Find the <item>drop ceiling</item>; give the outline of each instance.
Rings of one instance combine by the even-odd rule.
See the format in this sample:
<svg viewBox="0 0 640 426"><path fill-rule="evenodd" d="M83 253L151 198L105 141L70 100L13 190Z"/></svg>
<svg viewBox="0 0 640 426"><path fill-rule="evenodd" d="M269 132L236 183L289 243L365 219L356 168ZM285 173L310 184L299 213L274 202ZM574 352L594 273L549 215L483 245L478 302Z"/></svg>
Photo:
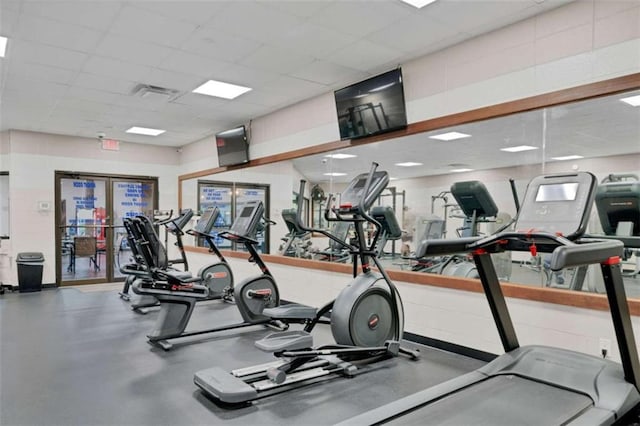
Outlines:
<svg viewBox="0 0 640 426"><path fill-rule="evenodd" d="M17 129L89 137L104 133L110 138L126 141L178 147L301 101L339 88L389 69L415 58L558 7L571 0L456 1L441 0L420 10L396 0L365 1L361 0L282 1L278 0L214 1L58 1L0 0L0 35L10 37L6 57L0 59L0 130ZM210 78L250 87L254 89L232 101L195 94L190 92ZM142 97L132 93L139 84L163 87L177 91L170 97L154 96ZM130 135L124 131L133 126L166 129L165 133L156 137Z"/></svg>

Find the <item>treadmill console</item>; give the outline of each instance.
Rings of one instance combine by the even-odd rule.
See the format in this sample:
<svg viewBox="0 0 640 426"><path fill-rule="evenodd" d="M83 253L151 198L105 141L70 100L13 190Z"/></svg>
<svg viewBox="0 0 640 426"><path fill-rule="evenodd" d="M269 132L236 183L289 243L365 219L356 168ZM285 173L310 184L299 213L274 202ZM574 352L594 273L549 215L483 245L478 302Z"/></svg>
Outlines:
<svg viewBox="0 0 640 426"><path fill-rule="evenodd" d="M380 194L386 187L389 181L389 177L387 171L376 171L373 175L368 194L363 194L364 187L367 181L368 173L361 174L355 177L341 195L339 213L351 213L358 209L361 201L364 197L364 209L367 211Z"/></svg>
<svg viewBox="0 0 640 426"><path fill-rule="evenodd" d="M219 208L215 206L205 210L194 228L194 232L201 234L210 234L211 231L220 213Z"/></svg>
<svg viewBox="0 0 640 426"><path fill-rule="evenodd" d="M587 172L580 172L573 174L553 175L536 177L528 185L515 227L517 232L540 231L561 235L570 239L577 238L585 232L597 186L595 176Z"/></svg>
<svg viewBox="0 0 640 426"><path fill-rule="evenodd" d="M264 206L262 201L253 200L255 201L249 201L240 206L238 214L229 232L236 235L252 238L254 238L257 232L257 228L264 213Z"/></svg>

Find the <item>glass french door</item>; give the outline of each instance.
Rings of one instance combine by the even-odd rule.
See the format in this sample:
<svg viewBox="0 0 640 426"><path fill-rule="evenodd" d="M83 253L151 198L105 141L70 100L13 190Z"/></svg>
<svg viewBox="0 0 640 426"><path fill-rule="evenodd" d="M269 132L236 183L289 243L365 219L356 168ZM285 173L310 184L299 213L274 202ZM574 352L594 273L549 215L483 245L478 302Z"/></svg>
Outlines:
<svg viewBox="0 0 640 426"><path fill-rule="evenodd" d="M141 178L56 172L56 240L58 249L56 255L57 264L56 279L58 285L66 285L100 283L116 281L124 278L119 271L120 264L130 262L130 254L122 219L139 215L153 216L153 212L157 205L157 180L152 178Z"/></svg>

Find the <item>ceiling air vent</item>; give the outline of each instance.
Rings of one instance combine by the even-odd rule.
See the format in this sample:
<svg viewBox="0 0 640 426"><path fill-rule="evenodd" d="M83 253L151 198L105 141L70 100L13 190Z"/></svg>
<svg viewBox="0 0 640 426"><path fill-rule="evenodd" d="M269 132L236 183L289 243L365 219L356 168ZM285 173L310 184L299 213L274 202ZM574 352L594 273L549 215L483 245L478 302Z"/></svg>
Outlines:
<svg viewBox="0 0 640 426"><path fill-rule="evenodd" d="M138 84L133 88L132 94L146 100L160 102L167 102L175 97L179 92L178 90L161 87L152 85L142 84Z"/></svg>

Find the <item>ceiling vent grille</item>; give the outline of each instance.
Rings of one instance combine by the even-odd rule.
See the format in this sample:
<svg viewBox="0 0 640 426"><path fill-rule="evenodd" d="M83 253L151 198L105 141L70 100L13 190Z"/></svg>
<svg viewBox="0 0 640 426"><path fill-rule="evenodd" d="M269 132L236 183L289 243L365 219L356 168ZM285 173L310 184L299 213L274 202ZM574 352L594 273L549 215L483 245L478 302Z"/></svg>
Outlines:
<svg viewBox="0 0 640 426"><path fill-rule="evenodd" d="M150 101L167 102L173 99L179 92L178 90L166 88L158 86L143 84L139 84L134 87L132 93L133 95Z"/></svg>

